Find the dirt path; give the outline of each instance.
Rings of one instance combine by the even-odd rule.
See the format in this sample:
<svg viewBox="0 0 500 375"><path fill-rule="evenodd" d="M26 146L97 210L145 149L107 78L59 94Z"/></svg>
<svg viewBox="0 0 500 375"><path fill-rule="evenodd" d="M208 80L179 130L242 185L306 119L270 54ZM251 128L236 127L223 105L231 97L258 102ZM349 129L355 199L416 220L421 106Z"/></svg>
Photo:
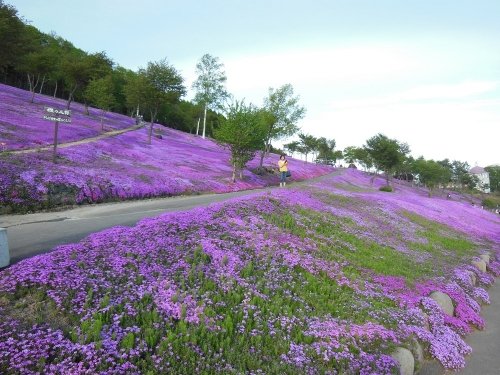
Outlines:
<svg viewBox="0 0 500 375"><path fill-rule="evenodd" d="M144 126L146 123L141 123L143 124L133 126L128 128L118 130L114 130L94 137L82 139L81 140L57 144L57 148L64 148L76 145L94 142L102 139L122 134L128 132L136 130ZM9 153L14 154L21 154L41 151L52 150L54 145L39 147L27 149L19 150L8 151Z"/></svg>

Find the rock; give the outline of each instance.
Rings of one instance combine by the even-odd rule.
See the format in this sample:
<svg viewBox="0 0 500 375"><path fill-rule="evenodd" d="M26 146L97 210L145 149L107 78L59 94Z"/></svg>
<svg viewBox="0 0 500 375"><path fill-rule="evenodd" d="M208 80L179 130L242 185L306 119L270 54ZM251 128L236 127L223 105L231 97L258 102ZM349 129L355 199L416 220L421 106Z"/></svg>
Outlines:
<svg viewBox="0 0 500 375"><path fill-rule="evenodd" d="M400 375L414 375L415 362L414 358L410 350L402 347L397 347L395 351L391 355L392 358L399 363L400 367Z"/></svg>
<svg viewBox="0 0 500 375"><path fill-rule="evenodd" d="M428 331L430 332L430 328L429 319L428 315L424 312L422 312L422 314L424 317L424 324L423 328Z"/></svg>
<svg viewBox="0 0 500 375"><path fill-rule="evenodd" d="M416 364L422 364L424 361L424 351L422 346L416 338L412 342L411 351L415 360Z"/></svg>
<svg viewBox="0 0 500 375"><path fill-rule="evenodd" d="M477 282L477 278L474 272L470 271L468 271L468 272L471 282L472 285L475 286Z"/></svg>
<svg viewBox="0 0 500 375"><path fill-rule="evenodd" d="M451 298L446 294L442 292L438 291L435 291L431 293L429 297L435 301L447 315L452 316L454 315L454 307Z"/></svg>
<svg viewBox="0 0 500 375"><path fill-rule="evenodd" d="M477 261L472 261L472 265L476 267L476 268L482 272L486 272L486 264L484 260L479 260Z"/></svg>
<svg viewBox="0 0 500 375"><path fill-rule="evenodd" d="M491 263L490 262L490 255L488 254L483 254L479 256L481 260L482 260L487 264Z"/></svg>

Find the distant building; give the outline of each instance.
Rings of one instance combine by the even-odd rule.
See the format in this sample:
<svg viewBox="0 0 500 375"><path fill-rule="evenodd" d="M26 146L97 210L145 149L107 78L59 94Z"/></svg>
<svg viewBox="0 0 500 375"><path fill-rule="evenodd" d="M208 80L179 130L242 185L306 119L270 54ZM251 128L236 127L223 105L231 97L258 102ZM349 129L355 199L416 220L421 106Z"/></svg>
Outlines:
<svg viewBox="0 0 500 375"><path fill-rule="evenodd" d="M490 193L490 187L489 189L490 184L489 173L483 168L478 166L474 166L476 167L471 168L469 172L472 175L476 176L479 180L479 184L478 189L486 193Z"/></svg>

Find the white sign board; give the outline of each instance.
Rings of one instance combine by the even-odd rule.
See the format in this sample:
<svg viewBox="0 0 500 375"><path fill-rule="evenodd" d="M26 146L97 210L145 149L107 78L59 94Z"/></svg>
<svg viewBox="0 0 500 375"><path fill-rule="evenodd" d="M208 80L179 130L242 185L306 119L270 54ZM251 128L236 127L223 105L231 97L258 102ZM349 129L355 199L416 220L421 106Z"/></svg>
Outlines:
<svg viewBox="0 0 500 375"><path fill-rule="evenodd" d="M71 123L71 110L65 109L58 109L51 107L44 107L45 113L43 117L44 119L52 121L57 122Z"/></svg>

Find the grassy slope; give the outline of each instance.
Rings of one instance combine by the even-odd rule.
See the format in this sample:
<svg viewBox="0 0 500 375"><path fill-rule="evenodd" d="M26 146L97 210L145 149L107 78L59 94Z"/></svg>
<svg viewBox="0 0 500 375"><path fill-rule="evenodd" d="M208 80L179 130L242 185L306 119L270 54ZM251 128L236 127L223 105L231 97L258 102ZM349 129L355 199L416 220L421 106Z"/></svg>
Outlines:
<svg viewBox="0 0 500 375"><path fill-rule="evenodd" d="M392 373L395 364L387 354L397 345L411 347L416 338L423 344L426 352L450 368L462 367L469 349L460 336L485 325L478 314L479 303L487 302L488 296L482 287L494 281L491 276L468 266L475 255L488 250L496 256L500 250L500 220L492 214L459 202L427 197L421 191L399 185L394 193L379 192L377 188L383 181L375 180L372 187L369 177L357 171L346 171L308 187L282 189L183 213L173 213L142 221L134 228L115 228L93 235L77 244L63 246L51 253L23 261L0 274L0 309L6 318L0 323L0 349L6 353L0 360L1 372L62 370L78 374L83 366L91 372L192 373L321 373L339 371L343 373ZM455 317L444 316L428 295L433 290L442 290L452 297L455 307ZM471 286L468 272L475 272L481 287ZM499 274L500 264L493 261L489 271ZM427 320L431 331L424 329Z"/></svg>

